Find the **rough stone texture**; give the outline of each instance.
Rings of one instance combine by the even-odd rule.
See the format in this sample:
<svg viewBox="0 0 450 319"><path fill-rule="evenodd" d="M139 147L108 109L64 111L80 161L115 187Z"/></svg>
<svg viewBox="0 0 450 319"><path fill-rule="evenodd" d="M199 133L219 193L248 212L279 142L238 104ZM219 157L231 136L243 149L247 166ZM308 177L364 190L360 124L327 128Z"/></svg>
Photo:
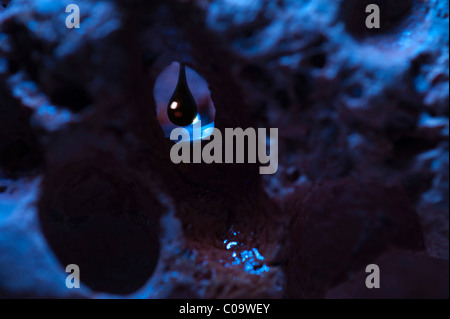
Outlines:
<svg viewBox="0 0 450 319"><path fill-rule="evenodd" d="M122 294L144 298L198 297L203 298L265 298L372 297L358 287L365 265L379 261L393 279L401 270L401 258L407 258L410 271L421 273L416 285L400 277L398 282L413 285L397 291L382 292L377 297L417 297L426 281L434 282L443 270L435 271L436 264L448 265L448 164L449 100L448 1L403 0L399 1L320 0L198 1L78 1L82 16L81 29L65 29L65 1L11 0L0 5L0 297L106 297ZM276 175L260 177L255 165L173 165L169 159L170 141L165 138L157 119L153 89L157 76L174 61L184 62L207 80L216 110L215 127L279 127L279 169ZM384 13L381 31L363 30L365 3L378 3ZM67 263L82 263L82 290L66 290L64 268ZM437 287L429 296L448 297L448 287ZM394 247L408 252L389 254Z"/></svg>
<svg viewBox="0 0 450 319"><path fill-rule="evenodd" d="M353 180L336 183L330 182L323 186L314 187L304 198L300 209L291 226L291 231L288 245L290 249L288 256L298 256L288 260L286 274L291 279L287 284L288 295L307 297L321 297L327 289L345 280L349 272L363 269L375 259L381 253L390 247L395 247L413 250L423 249L421 230L417 216L409 206L406 195L398 188L386 188L373 181L366 183Z"/></svg>

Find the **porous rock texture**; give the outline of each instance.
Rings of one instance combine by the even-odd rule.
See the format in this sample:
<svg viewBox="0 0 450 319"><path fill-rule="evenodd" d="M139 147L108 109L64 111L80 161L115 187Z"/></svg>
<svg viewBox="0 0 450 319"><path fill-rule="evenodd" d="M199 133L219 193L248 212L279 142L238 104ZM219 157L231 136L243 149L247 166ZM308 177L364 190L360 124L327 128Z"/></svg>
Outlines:
<svg viewBox="0 0 450 319"><path fill-rule="evenodd" d="M76 1L81 11L80 29L67 29L65 7L72 1L14 0L1 2L0 11L0 297L101 298L124 296L135 298L311 298L448 297L448 240L449 101L448 0L339 0L254 0ZM215 126L220 129L231 127L274 127L279 129L279 168L277 174L260 176L256 164L172 164L169 155L171 145L157 121L153 89L157 76L174 61L181 61L207 79L216 111ZM363 287L366 264L378 263L391 282L374 293ZM371 3L379 4L382 13L380 30L365 29L365 6ZM67 290L65 266L80 265L82 288Z"/></svg>

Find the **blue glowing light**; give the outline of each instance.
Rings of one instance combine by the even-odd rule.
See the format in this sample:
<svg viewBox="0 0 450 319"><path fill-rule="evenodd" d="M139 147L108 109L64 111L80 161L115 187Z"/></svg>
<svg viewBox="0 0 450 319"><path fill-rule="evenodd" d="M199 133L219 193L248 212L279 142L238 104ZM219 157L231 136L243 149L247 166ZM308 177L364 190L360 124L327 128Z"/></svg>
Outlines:
<svg viewBox="0 0 450 319"><path fill-rule="evenodd" d="M244 261L248 259L253 257L253 255L252 251L246 251L248 250L241 252L241 257L243 262Z"/></svg>
<svg viewBox="0 0 450 319"><path fill-rule="evenodd" d="M56 14L59 12L64 12L65 8L62 3L58 2L59 1L45 0L41 0L35 3L36 9L39 13L44 14Z"/></svg>
<svg viewBox="0 0 450 319"><path fill-rule="evenodd" d="M256 248L254 248L252 249L254 253L256 258L259 260L264 260L264 258L259 252Z"/></svg>
<svg viewBox="0 0 450 319"><path fill-rule="evenodd" d="M257 260L264 260L264 258L260 253L257 248L253 248L252 250L248 251L248 250L241 252L241 261L244 265L244 271L248 272L248 273L256 275L260 275L265 272L267 272L271 269L266 265L261 263Z"/></svg>
<svg viewBox="0 0 450 319"><path fill-rule="evenodd" d="M16 203L15 203L11 201L2 200L1 202L0 200L0 220L5 219L11 215L14 211L16 208Z"/></svg>
<svg viewBox="0 0 450 319"><path fill-rule="evenodd" d="M38 26L38 22L34 21L30 21L28 24L28 28L32 31L35 31L36 30Z"/></svg>
<svg viewBox="0 0 450 319"><path fill-rule="evenodd" d="M198 141L207 139L210 137L214 130L214 122L204 125L200 123L202 123L201 116L197 115L196 119L194 121L191 125L184 127L183 128L187 130L189 134L189 141L188 140L184 140L180 137L177 142L182 142ZM173 129L170 125L169 127L165 128L165 134L168 138L169 137ZM199 124L200 125L199 130L199 134L194 134L196 133L194 130L194 125L198 125Z"/></svg>
<svg viewBox="0 0 450 319"><path fill-rule="evenodd" d="M228 251L234 247L231 256L232 261L228 260L224 263L225 267L230 267L237 266L242 264L243 270L248 273L254 275L258 275L262 276L264 272L269 272L271 268L262 262L265 258L259 251L256 247L249 250L237 251L238 247L245 245L237 240L233 241L229 241L229 239L225 239L223 243ZM233 229L230 230L232 236L237 236L240 232ZM224 262L225 261L221 259L220 262Z"/></svg>
<svg viewBox="0 0 450 319"><path fill-rule="evenodd" d="M49 106L44 105L38 109L38 114L41 115L55 115L57 111L56 107L55 106L47 105Z"/></svg>

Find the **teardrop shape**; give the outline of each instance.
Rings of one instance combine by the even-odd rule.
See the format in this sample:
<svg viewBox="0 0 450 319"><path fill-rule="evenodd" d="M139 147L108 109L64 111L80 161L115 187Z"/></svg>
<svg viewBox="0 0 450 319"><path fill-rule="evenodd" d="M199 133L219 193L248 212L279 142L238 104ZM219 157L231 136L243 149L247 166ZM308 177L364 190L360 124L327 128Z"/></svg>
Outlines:
<svg viewBox="0 0 450 319"><path fill-rule="evenodd" d="M189 88L186 77L185 65L180 63L180 68L178 80L177 85L171 98L169 101L167 112L170 121L176 125L181 126L186 126L191 125L196 118L198 111L196 102Z"/></svg>

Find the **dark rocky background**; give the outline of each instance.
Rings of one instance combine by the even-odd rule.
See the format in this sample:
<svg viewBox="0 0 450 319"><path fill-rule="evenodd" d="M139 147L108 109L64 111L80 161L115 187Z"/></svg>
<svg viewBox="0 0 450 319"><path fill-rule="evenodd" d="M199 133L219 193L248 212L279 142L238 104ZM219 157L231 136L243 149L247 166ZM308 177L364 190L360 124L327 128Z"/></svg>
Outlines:
<svg viewBox="0 0 450 319"><path fill-rule="evenodd" d="M65 28L67 0L2 0L0 8L0 297L54 298L127 296L145 298L448 298L449 55L449 0L337 0L266 0L76 1L81 10L81 29ZM170 143L158 122L153 88L158 75L175 60L184 63L207 80L215 108L215 127L279 127L279 169L276 175L260 176L255 165L173 165L169 157ZM366 264L378 263L382 274L382 288L374 291L364 287ZM381 30L364 29L368 3L378 3L382 13ZM65 288L65 266L72 263L80 265L82 289Z"/></svg>

